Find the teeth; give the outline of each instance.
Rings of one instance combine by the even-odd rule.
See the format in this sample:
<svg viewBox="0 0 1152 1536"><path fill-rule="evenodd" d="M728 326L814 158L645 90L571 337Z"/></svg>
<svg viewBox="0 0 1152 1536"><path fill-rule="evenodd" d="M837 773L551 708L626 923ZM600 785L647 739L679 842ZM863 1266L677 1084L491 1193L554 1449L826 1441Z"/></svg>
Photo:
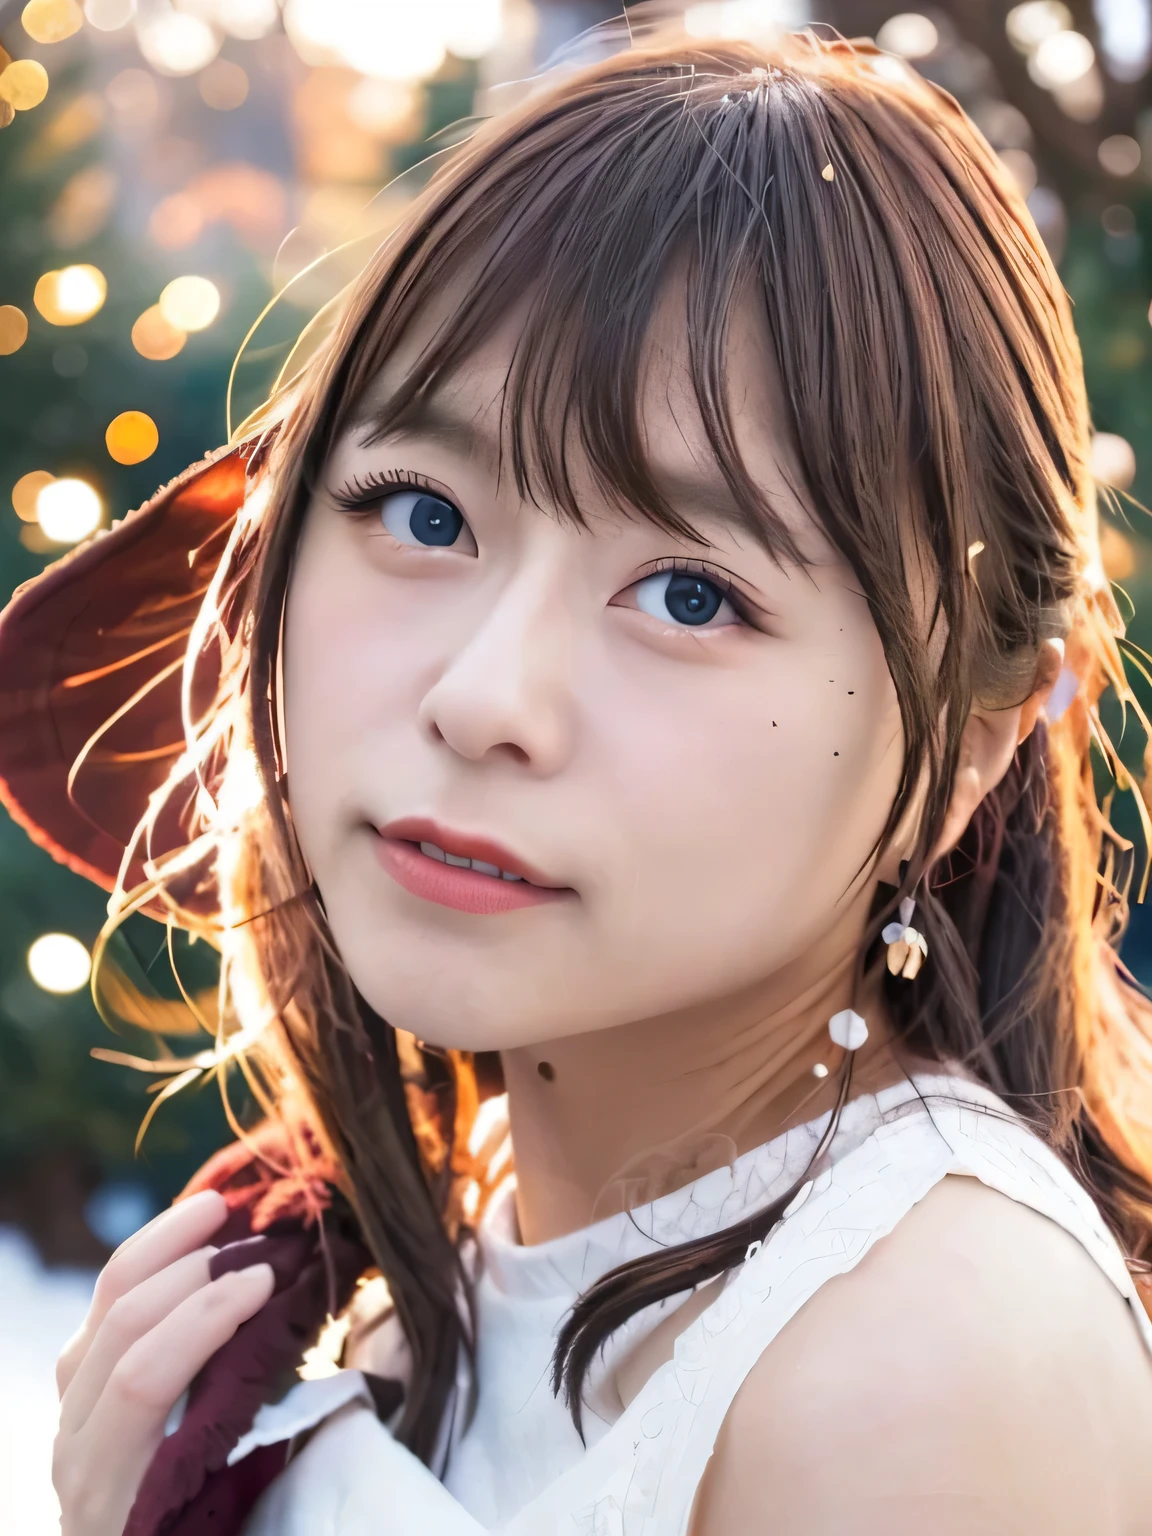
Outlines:
<svg viewBox="0 0 1152 1536"><path fill-rule="evenodd" d="M508 881L522 881L522 876L503 871L498 866L479 860L448 854L431 842L420 842L419 847L424 855L452 866L463 868L469 867L483 875Z"/></svg>

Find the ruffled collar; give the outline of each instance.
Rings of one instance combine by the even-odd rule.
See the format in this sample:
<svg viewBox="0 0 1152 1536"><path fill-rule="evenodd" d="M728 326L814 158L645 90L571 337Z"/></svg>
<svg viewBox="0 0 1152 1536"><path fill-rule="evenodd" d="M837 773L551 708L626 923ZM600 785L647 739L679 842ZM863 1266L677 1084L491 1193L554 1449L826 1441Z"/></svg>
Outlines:
<svg viewBox="0 0 1152 1536"><path fill-rule="evenodd" d="M527 1246L519 1241L516 1218L514 1177L506 1180L490 1202L478 1234L484 1280L507 1297L573 1299L617 1266L655 1251L717 1233L774 1201L803 1175L831 1118L827 1113L646 1204L543 1243ZM954 1092L962 1081L964 1097L993 1096L977 1084L943 1072L911 1078L851 1101L843 1111L832 1149L833 1158L841 1157L865 1140L882 1123L950 1084Z"/></svg>

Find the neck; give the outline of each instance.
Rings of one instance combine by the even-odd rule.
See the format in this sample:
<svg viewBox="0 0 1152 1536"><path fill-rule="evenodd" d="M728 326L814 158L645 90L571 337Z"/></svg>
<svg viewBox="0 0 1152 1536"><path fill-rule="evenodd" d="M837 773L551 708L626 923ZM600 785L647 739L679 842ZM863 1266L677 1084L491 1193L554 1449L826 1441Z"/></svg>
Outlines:
<svg viewBox="0 0 1152 1536"><path fill-rule="evenodd" d="M855 1006L867 1020L870 1035L854 1061L853 1092L872 1090L903 1075L876 985L853 1002L853 956L849 954L806 978L784 975L734 996L649 1019L505 1052L503 1059L516 1164L518 1218L524 1243L539 1243L659 1197L833 1107L844 1053L829 1040L828 1019L843 1007ZM827 1077L813 1072L826 1065Z"/></svg>

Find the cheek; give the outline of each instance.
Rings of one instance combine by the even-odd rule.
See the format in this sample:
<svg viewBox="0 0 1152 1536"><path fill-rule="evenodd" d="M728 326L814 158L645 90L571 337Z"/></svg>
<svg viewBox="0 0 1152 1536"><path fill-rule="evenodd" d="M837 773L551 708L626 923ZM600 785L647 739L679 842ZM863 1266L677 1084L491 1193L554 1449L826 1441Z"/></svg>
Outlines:
<svg viewBox="0 0 1152 1536"><path fill-rule="evenodd" d="M625 896L611 918L632 945L651 946L655 935L665 936L669 954L710 956L723 965L777 963L832 922L883 828L901 777L902 740L898 704L878 639L873 634L837 651L767 653L763 671L706 677L669 713L650 693L643 713L631 716L620 747L617 837L627 852L633 876L616 887Z"/></svg>
<svg viewBox="0 0 1152 1536"><path fill-rule="evenodd" d="M284 708L288 777L294 821L306 855L314 862L320 851L313 845L339 814L341 784L355 758L356 740L363 732L366 708L374 702L370 685L380 625L367 622L372 609L360 587L363 579L341 555L331 538L306 528L294 568L285 617Z"/></svg>

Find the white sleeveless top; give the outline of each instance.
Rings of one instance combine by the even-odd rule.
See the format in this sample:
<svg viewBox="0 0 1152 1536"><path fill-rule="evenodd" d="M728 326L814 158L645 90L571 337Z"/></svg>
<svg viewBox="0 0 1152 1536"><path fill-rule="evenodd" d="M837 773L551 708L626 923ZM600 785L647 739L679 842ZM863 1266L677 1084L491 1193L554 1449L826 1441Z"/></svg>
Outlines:
<svg viewBox="0 0 1152 1536"><path fill-rule="evenodd" d="M802 1176L829 1121L824 1115L649 1205L531 1248L516 1243L512 1191L497 1196L480 1227L482 1268L477 1287L478 1403L473 1421L451 1446L443 1483L394 1440L376 1418L361 1374L351 1370L294 1387L280 1403L264 1409L229 1460L323 1423L259 1502L244 1536L560 1536L686 1536L695 1495L726 1413L746 1376L786 1323L827 1280L851 1269L946 1175L969 1176L1048 1217L1077 1239L1129 1303L1150 1353L1152 1329L1117 1246L1091 1200L1060 1160L989 1091L958 1076L924 1076L855 1100L845 1107L826 1170L804 1185L763 1245L754 1244L713 1302L677 1337L672 1358L660 1366L622 1413L601 1392L617 1360L685 1299L687 1292L638 1315L614 1336L588 1385L584 1446L549 1384L557 1330L579 1293L621 1262L722 1229L770 1203Z"/></svg>

